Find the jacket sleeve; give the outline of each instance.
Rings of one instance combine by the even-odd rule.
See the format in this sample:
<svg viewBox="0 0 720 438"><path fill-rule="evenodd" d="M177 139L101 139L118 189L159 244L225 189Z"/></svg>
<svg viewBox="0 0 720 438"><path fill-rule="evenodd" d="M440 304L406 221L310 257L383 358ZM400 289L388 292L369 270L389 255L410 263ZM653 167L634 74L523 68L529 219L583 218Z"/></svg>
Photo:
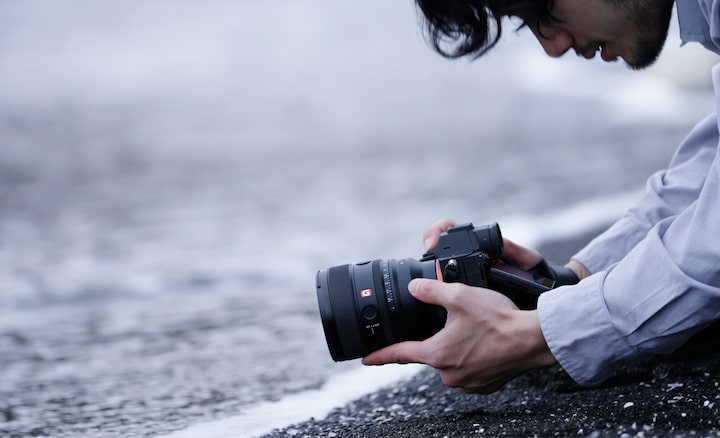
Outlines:
<svg viewBox="0 0 720 438"><path fill-rule="evenodd" d="M718 145L718 131L716 115L711 115L696 126L686 138L675 154L667 170L657 172L648 179L645 194L626 212L624 216L573 257L584 265L592 273L599 272L618 262L628 254L630 250L642 240L653 226L663 219L676 216L694 202L703 186L710 166L716 153Z"/></svg>
<svg viewBox="0 0 720 438"><path fill-rule="evenodd" d="M677 151L667 171L657 173L648 180L646 195L627 211L627 215L575 256L594 274L574 286L561 287L542 295L537 306L543 333L553 354L574 380L583 385L596 385L610 376L616 363L671 352L683 344L689 337L720 317L720 160L717 156L718 142L718 118L714 116L703 120L690 134Z"/></svg>

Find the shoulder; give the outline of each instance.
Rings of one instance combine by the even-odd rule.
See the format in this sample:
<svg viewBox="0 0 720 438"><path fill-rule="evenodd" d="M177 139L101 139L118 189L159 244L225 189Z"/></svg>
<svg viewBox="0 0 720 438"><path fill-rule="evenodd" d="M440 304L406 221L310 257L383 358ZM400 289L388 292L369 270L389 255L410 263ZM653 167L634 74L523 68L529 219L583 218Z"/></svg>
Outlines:
<svg viewBox="0 0 720 438"><path fill-rule="evenodd" d="M716 53L720 54L720 0L677 0L676 5L681 39L684 43L691 42L699 42L708 49Z"/></svg>

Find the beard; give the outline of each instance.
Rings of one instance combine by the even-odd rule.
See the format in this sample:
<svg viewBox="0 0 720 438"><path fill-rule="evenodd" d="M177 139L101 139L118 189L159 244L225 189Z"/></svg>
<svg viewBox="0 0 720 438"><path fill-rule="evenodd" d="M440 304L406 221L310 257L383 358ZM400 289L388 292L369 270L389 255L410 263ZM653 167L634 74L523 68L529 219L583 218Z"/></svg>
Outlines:
<svg viewBox="0 0 720 438"><path fill-rule="evenodd" d="M656 61L662 51L667 36L672 15L673 0L665 0L657 4L653 2L640 0L629 2L625 4L628 10L628 15L635 27L637 37L634 45L631 49L632 59L627 62L628 67L634 70L639 70L650 66Z"/></svg>

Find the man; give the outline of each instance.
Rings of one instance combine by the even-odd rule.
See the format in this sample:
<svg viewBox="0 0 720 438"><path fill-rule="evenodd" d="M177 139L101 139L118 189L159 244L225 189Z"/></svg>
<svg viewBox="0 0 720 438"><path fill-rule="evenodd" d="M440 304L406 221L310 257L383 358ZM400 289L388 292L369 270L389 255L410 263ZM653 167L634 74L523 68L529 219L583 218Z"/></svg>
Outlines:
<svg viewBox="0 0 720 438"><path fill-rule="evenodd" d="M411 281L409 288L415 298L447 308L448 318L445 328L425 341L394 344L363 358L367 366L395 362L423 362L436 368L445 384L471 392L490 393L527 369L559 363L580 385L596 385L609 377L618 363L643 360L675 351L696 334L720 318L720 170L718 117L714 114L699 123L679 147L668 168L649 177L646 193L622 218L582 250L566 265L582 280L576 285L559 287L540 296L537 311L520 311L504 296L490 290L423 279ZM605 62L621 58L632 70L650 66L660 53L667 34L673 0L556 0L551 2L472 0L417 0L429 24L429 35L437 50L448 57L479 56L494 46L501 34L501 20L507 16L517 16L529 27L549 56L560 56L571 49L580 55L591 59L598 51ZM720 54L720 0L676 0L681 39L685 42L697 42ZM503 259L527 269L543 259L540 254L507 241ZM444 218L424 233L426 249L435 247L439 234L454 223ZM713 69L716 103L720 103L720 66Z"/></svg>

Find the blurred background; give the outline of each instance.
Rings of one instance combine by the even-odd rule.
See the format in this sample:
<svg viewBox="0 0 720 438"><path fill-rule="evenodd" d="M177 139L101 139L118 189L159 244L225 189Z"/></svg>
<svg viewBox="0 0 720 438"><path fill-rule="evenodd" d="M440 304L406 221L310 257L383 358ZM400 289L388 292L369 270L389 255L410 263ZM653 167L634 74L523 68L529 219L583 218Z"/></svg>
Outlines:
<svg viewBox="0 0 720 438"><path fill-rule="evenodd" d="M642 73L569 55L559 60L548 59L529 32L508 26L501 46L476 62L444 60L426 45L412 1L371 0L355 3L311 0L205 1L0 0L0 434L7 436L151 436L239 413L253 405L323 385L329 376L360 365L330 361L316 309L314 279L316 269L374 258L420 257L423 230L442 216L477 224L543 214L577 204L642 189L646 176L666 165L678 143L699 118L714 110L709 69L716 61L697 47L680 48L676 36L669 40L663 62Z"/></svg>

